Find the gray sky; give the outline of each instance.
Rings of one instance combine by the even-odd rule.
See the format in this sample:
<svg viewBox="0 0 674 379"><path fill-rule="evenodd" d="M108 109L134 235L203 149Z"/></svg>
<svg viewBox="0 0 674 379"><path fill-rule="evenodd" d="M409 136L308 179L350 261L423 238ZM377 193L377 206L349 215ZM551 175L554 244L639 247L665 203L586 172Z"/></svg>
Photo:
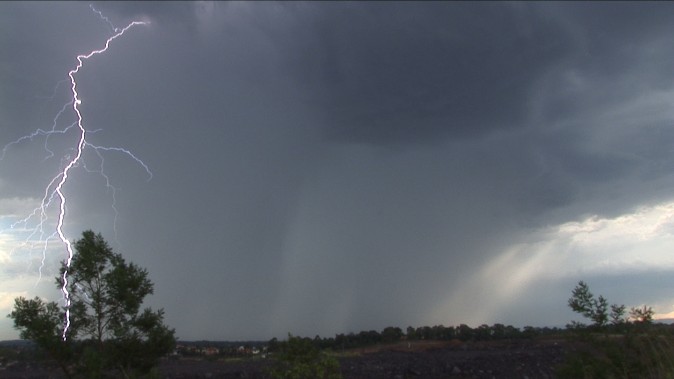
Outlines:
<svg viewBox="0 0 674 379"><path fill-rule="evenodd" d="M312 336L399 326L478 324L563 325L575 318L565 304L577 280L586 280L594 292L629 306L652 305L661 318L674 311L674 186L674 3L382 3L342 2L93 3L112 26L84 3L1 2L0 11L0 147L40 129L62 131L76 119L70 107L54 119L71 96L66 80L77 55L100 49L114 28L145 20L111 43L109 50L88 60L76 77L89 144L127 149L148 166L153 176L126 153L88 148L63 189L68 198L64 232L73 241L86 229L98 231L126 258L148 269L156 290L147 305L165 308L167 321L181 339L267 339L292 334ZM79 134L73 129L8 145L0 164L0 314L8 314L16 295L63 301L52 282L66 249L52 238L46 247L25 229L36 228L36 218L9 228L37 208L50 181L73 155ZM50 206L41 236L53 234L57 207ZM0 318L0 339L16 338L9 319Z"/></svg>

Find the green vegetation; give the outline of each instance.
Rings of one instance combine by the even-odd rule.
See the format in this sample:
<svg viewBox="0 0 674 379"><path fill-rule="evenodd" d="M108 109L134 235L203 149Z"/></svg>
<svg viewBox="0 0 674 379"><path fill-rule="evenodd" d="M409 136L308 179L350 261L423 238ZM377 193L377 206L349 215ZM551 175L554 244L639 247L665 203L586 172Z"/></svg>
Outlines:
<svg viewBox="0 0 674 379"><path fill-rule="evenodd" d="M163 310L154 311L149 308L140 310L146 296L153 293L153 285L146 270L125 261L121 255L113 252L101 235L85 230L81 239L73 243L76 251L68 273L68 290L70 294L71 304L69 308L71 324L65 342L62 338L63 312L55 302L46 303L37 297L33 299L17 298L12 312L7 316L13 319L15 328L19 330L21 338L32 340L59 365L67 377L99 378L112 377L137 378L152 375L160 357L172 351L175 345L174 331L163 324ZM64 262L60 275L56 277L56 284L59 289L63 286L63 274L66 269Z"/></svg>
<svg viewBox="0 0 674 379"><path fill-rule="evenodd" d="M271 368L269 372L272 377L276 379L337 379L341 378L340 367L337 359L322 352L315 346L312 340L308 338L294 337L289 334L287 341L279 342L274 340L274 351L276 352L275 365Z"/></svg>
<svg viewBox="0 0 674 379"><path fill-rule="evenodd" d="M298 337L290 335L287 341L280 341L276 338L272 338L267 344L268 355L274 362L268 374L274 378L340 378L340 367L337 358L360 354L359 349L374 346L411 346L403 342L422 341L445 341L458 340L466 342L471 341L494 341L520 339L529 339L538 337L559 336L565 330L557 328L538 328L529 326L521 329L509 325L495 324L491 326L484 324L474 328L462 324L455 327L446 327L442 325L416 327L408 326L405 333L400 327L386 327L380 332L374 330L362 331L358 333L338 334L334 337L322 338L318 335L313 338L305 337Z"/></svg>
<svg viewBox="0 0 674 379"><path fill-rule="evenodd" d="M464 324L457 326L445 326L441 325L417 327L408 326L405 334L400 327L386 327L380 332L373 330L345 334L341 333L333 337L323 338L319 336L309 339L317 349L324 350L341 351L345 350L383 344L393 344L402 341L447 341L451 340L470 341L485 341L532 338L538 336L557 335L565 331L559 328L527 326L521 329L516 327L497 323L491 326L484 324L474 328ZM277 351L280 342L275 338L268 342L270 352Z"/></svg>
<svg viewBox="0 0 674 379"><path fill-rule="evenodd" d="M608 300L601 296L596 299L582 280L573 291L568 303L572 310L591 320L592 324L588 326L576 321L567 326L573 332L571 340L577 348L567 359L566 364L559 368L558 374L562 378L608 378L674 378L674 335L670 326L652 324L654 312L651 307L630 308L629 316L625 317L625 305L612 305L609 312Z"/></svg>

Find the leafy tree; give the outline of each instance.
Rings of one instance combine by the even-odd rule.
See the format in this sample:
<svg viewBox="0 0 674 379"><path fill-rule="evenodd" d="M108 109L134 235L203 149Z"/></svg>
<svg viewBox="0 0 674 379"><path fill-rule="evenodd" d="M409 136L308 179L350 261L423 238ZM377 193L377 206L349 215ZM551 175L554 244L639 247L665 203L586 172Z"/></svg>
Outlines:
<svg viewBox="0 0 674 379"><path fill-rule="evenodd" d="M568 303L573 310L594 321L594 326L606 332L602 335L598 333L584 333L585 328L579 328L580 333L574 336L578 343L574 352L568 355L565 363L559 366L558 374L559 378L674 378L674 362L671 358L674 354L674 338L669 327L651 325L654 313L651 307L631 308L627 319L624 305L611 305L610 316L612 327L604 327L605 314L608 302L602 297L595 299L586 284L581 281L573 291ZM575 322L576 327L583 326Z"/></svg>
<svg viewBox="0 0 674 379"><path fill-rule="evenodd" d="M651 307L643 306L642 308L638 308L632 307L630 310L630 319L634 322L638 324L651 324L653 320L654 312Z"/></svg>
<svg viewBox="0 0 674 379"><path fill-rule="evenodd" d="M505 338L507 334L506 331L506 326L502 324L498 323L495 323L491 328L491 334L493 339L500 339Z"/></svg>
<svg viewBox="0 0 674 379"><path fill-rule="evenodd" d="M431 328L431 334L433 339L445 340L453 338L453 337L455 333L454 327L446 327L442 325L436 325L432 327Z"/></svg>
<svg viewBox="0 0 674 379"><path fill-rule="evenodd" d="M280 343L276 337L273 337L268 343L268 351L273 353L279 351L280 351L281 347Z"/></svg>
<svg viewBox="0 0 674 379"><path fill-rule="evenodd" d="M611 305L611 323L616 326L624 324L627 321L624 316L625 314L625 305L621 305L619 306L615 304Z"/></svg>
<svg viewBox="0 0 674 379"><path fill-rule="evenodd" d="M416 340L417 338L416 330L414 327L410 326L408 326L406 330L406 335L408 340Z"/></svg>
<svg viewBox="0 0 674 379"><path fill-rule="evenodd" d="M280 351L277 356L275 365L271 368L270 373L273 378L280 379L337 379L342 377L337 359L329 356L318 349L310 338L293 337L290 333L287 341L280 343Z"/></svg>
<svg viewBox="0 0 674 379"><path fill-rule="evenodd" d="M15 299L15 305L13 311L7 316L13 319L15 328L20 329L20 338L34 341L39 346L53 359L57 362L67 377L72 377L68 365L73 356L72 344L68 341L63 341L61 335L61 329L63 322L63 314L55 302L46 303L38 297L31 299L20 297Z"/></svg>
<svg viewBox="0 0 674 379"><path fill-rule="evenodd" d="M121 255L113 252L101 235L88 230L84 232L82 238L74 243L75 253L69 269L63 264L56 282L58 288L62 288L64 271L68 270L68 290L70 294L71 304L69 308L71 323L68 333L68 341L57 342L60 338L61 317L56 302L44 303L37 298L33 300L16 299L14 311L8 316L14 320L15 327L21 331L22 338L30 339L56 357L68 375L67 363L76 363L78 373L88 378L103 377L115 368L124 378L147 374L158 362L159 358L172 350L175 345L174 331L163 324L163 310L154 311L150 308L140 309L146 296L153 293L153 285L146 270L132 263L127 263ZM73 354L73 341L77 341L79 354Z"/></svg>
<svg viewBox="0 0 674 379"><path fill-rule="evenodd" d="M491 337L491 328L486 324L482 324L479 326L474 330L476 338L479 340L489 340Z"/></svg>
<svg viewBox="0 0 674 379"><path fill-rule="evenodd" d="M538 335L540 333L539 332L538 328L531 326L525 326L523 329L522 335L526 338L532 338Z"/></svg>
<svg viewBox="0 0 674 379"><path fill-rule="evenodd" d="M418 339L425 340L431 339L432 337L432 328L429 326L424 326L422 327L418 327L416 331L416 336L417 334Z"/></svg>
<svg viewBox="0 0 674 379"><path fill-rule="evenodd" d="M379 343L381 341L382 337L378 331L374 330L370 330L368 331L363 331L359 332L356 336L356 344L359 346L363 346L375 344Z"/></svg>
<svg viewBox="0 0 674 379"><path fill-rule="evenodd" d="M589 286L583 281L579 281L579 282L572 292L572 297L568 300L568 304L574 312L579 313L593 322L593 326L601 328L607 324L609 317L608 311L609 305L607 300L601 295L596 299L589 289ZM614 305L611 309L619 310L620 308Z"/></svg>
<svg viewBox="0 0 674 379"><path fill-rule="evenodd" d="M381 340L385 343L395 342L401 340L402 336L404 335L401 328L397 327L393 327L389 326L389 327L384 328L381 334Z"/></svg>
<svg viewBox="0 0 674 379"><path fill-rule="evenodd" d="M465 324L460 324L457 328L457 336L460 340L465 341L470 340L474 338L475 334L474 330L467 325Z"/></svg>

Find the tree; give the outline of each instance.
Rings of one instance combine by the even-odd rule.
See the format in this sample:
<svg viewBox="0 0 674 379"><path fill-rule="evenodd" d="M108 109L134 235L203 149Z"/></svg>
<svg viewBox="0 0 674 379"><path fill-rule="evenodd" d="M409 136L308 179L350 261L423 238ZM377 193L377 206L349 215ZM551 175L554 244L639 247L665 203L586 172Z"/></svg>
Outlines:
<svg viewBox="0 0 674 379"><path fill-rule="evenodd" d="M629 317L625 317L625 305L611 305L610 318L612 325L609 327L604 325L608 302L602 297L595 299L586 283L581 281L573 291L568 303L573 310L594 321L595 331L601 330L606 333L584 333L588 330L575 321L572 325L580 331L575 337L581 342L567 358L566 363L560 366L557 374L561 378L674 378L674 362L670 358L674 353L674 343L667 327L661 328L655 325L651 325L654 314L652 307L630 308Z"/></svg>
<svg viewBox="0 0 674 379"><path fill-rule="evenodd" d="M101 235L88 230L84 232L82 238L74 243L76 252L68 269L64 263L56 282L58 289L63 287L63 274L67 270L68 286L71 302L69 309L71 323L67 336L69 341L77 341L77 359L70 348L70 355L64 353L62 362L74 362L78 368L78 373L87 377L102 377L111 370L118 370L123 377L146 374L157 364L160 357L172 351L175 345L174 331L163 324L163 310L154 311L149 308L141 309L145 297L153 292L153 283L148 279L148 271L132 263L127 263L121 255L113 252ZM30 300L18 298L14 310L9 316L14 320L15 327L21 331L22 338L30 339L49 352L67 346L67 340L59 346L54 342L61 337L60 326L61 322L57 304L53 302L45 304L38 299Z"/></svg>
<svg viewBox="0 0 674 379"><path fill-rule="evenodd" d="M642 308L638 308L632 307L630 310L630 319L632 319L634 323L639 324L651 324L653 320L654 312L652 308L644 305Z"/></svg>
<svg viewBox="0 0 674 379"><path fill-rule="evenodd" d="M474 338L475 334L474 330L467 325L465 324L461 324L456 328L457 336L460 340L465 341L470 340Z"/></svg>
<svg viewBox="0 0 674 379"><path fill-rule="evenodd" d="M614 326L618 326L626 323L627 320L626 320L624 316L625 312L625 305L621 305L619 306L615 304L614 303L611 307L611 322Z"/></svg>
<svg viewBox="0 0 674 379"><path fill-rule="evenodd" d="M72 347L69 341L63 341L61 335L60 329L63 323L62 314L56 302L46 303L38 297L31 299L20 297L15 299L15 303L14 310L7 316L14 320L15 328L20 329L20 338L34 341L39 346L53 359L57 362L67 377L72 377L68 365L73 356Z"/></svg>
<svg viewBox="0 0 674 379"><path fill-rule="evenodd" d="M492 339L502 339L506 337L507 335L506 330L507 330L505 325L499 323L495 323L491 328Z"/></svg>
<svg viewBox="0 0 674 379"><path fill-rule="evenodd" d="M406 335L408 340L416 340L417 338L416 330L414 327L410 326L408 326L406 330Z"/></svg>
<svg viewBox="0 0 674 379"><path fill-rule="evenodd" d="M389 326L389 327L384 328L382 332L381 333L381 340L385 343L389 343L399 341L402 337L404 335L401 328L397 327L393 327Z"/></svg>
<svg viewBox="0 0 674 379"><path fill-rule="evenodd" d="M280 350L277 356L275 365L271 368L270 373L273 378L280 379L337 379L342 377L340 372L339 363L336 359L320 351L309 338L294 337L289 333L288 340L283 342L278 345Z"/></svg>
<svg viewBox="0 0 674 379"><path fill-rule="evenodd" d="M593 326L601 328L607 324L609 318L608 309L609 305L607 300L601 295L596 299L589 289L589 286L583 281L579 281L579 282L572 292L572 297L568 300L568 304L574 312L579 313L593 322ZM620 307L614 305L611 309L615 311L620 309Z"/></svg>

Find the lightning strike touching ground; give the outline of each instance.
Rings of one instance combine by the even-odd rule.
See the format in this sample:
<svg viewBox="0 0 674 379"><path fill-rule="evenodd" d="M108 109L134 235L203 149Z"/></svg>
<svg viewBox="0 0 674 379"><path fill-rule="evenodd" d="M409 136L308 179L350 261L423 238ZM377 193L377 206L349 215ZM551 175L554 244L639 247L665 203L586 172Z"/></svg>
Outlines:
<svg viewBox="0 0 674 379"><path fill-rule="evenodd" d="M38 129L31 133L5 145L0 154L0 161L4 158L8 149L14 145L40 137L45 137L45 149L49 155L44 159L48 159L54 156L54 152L49 149L47 143L49 137L56 134L66 134L75 127L78 132L77 142L72 149L74 153L66 155L63 167L50 181L46 187L40 205L27 217L10 225L11 230L21 225L26 229L31 229L29 225L32 219L36 219L36 223L24 244L29 245L28 241L37 238L42 244L42 258L39 272L41 277L48 246L50 240L58 238L65 247L67 256L62 276L62 285L61 290L65 304L65 317L62 337L65 342L71 322L70 317L70 294L67 288L68 284L68 273L74 255L73 247L63 231L67 207L67 197L63 189L69 178L72 169L81 165L89 172L94 171L100 173L104 177L107 187L112 190L113 208L115 215L115 223L117 218L117 210L115 206L115 190L103 169L103 157L101 152L119 152L127 155L141 165L148 174L148 180L152 179L152 174L147 165L128 150L118 147L108 147L92 145L86 141L87 131L80 109L82 101L78 92L78 87L76 76L86 61L96 55L106 52L113 41L125 34L127 30L138 25L148 25L148 21L133 21L122 29L114 27L110 20L92 6L90 6L93 12L109 25L114 34L108 38L102 48L76 57L77 65L68 72L70 87L70 100L61 109L54 118L54 122L50 130ZM90 170L80 161L86 148L93 149L102 161L98 170ZM45 224L48 219L48 210L55 199L58 203L55 230L47 235L45 231ZM62 115L69 107L74 113L76 121L62 129L57 129L57 122Z"/></svg>

